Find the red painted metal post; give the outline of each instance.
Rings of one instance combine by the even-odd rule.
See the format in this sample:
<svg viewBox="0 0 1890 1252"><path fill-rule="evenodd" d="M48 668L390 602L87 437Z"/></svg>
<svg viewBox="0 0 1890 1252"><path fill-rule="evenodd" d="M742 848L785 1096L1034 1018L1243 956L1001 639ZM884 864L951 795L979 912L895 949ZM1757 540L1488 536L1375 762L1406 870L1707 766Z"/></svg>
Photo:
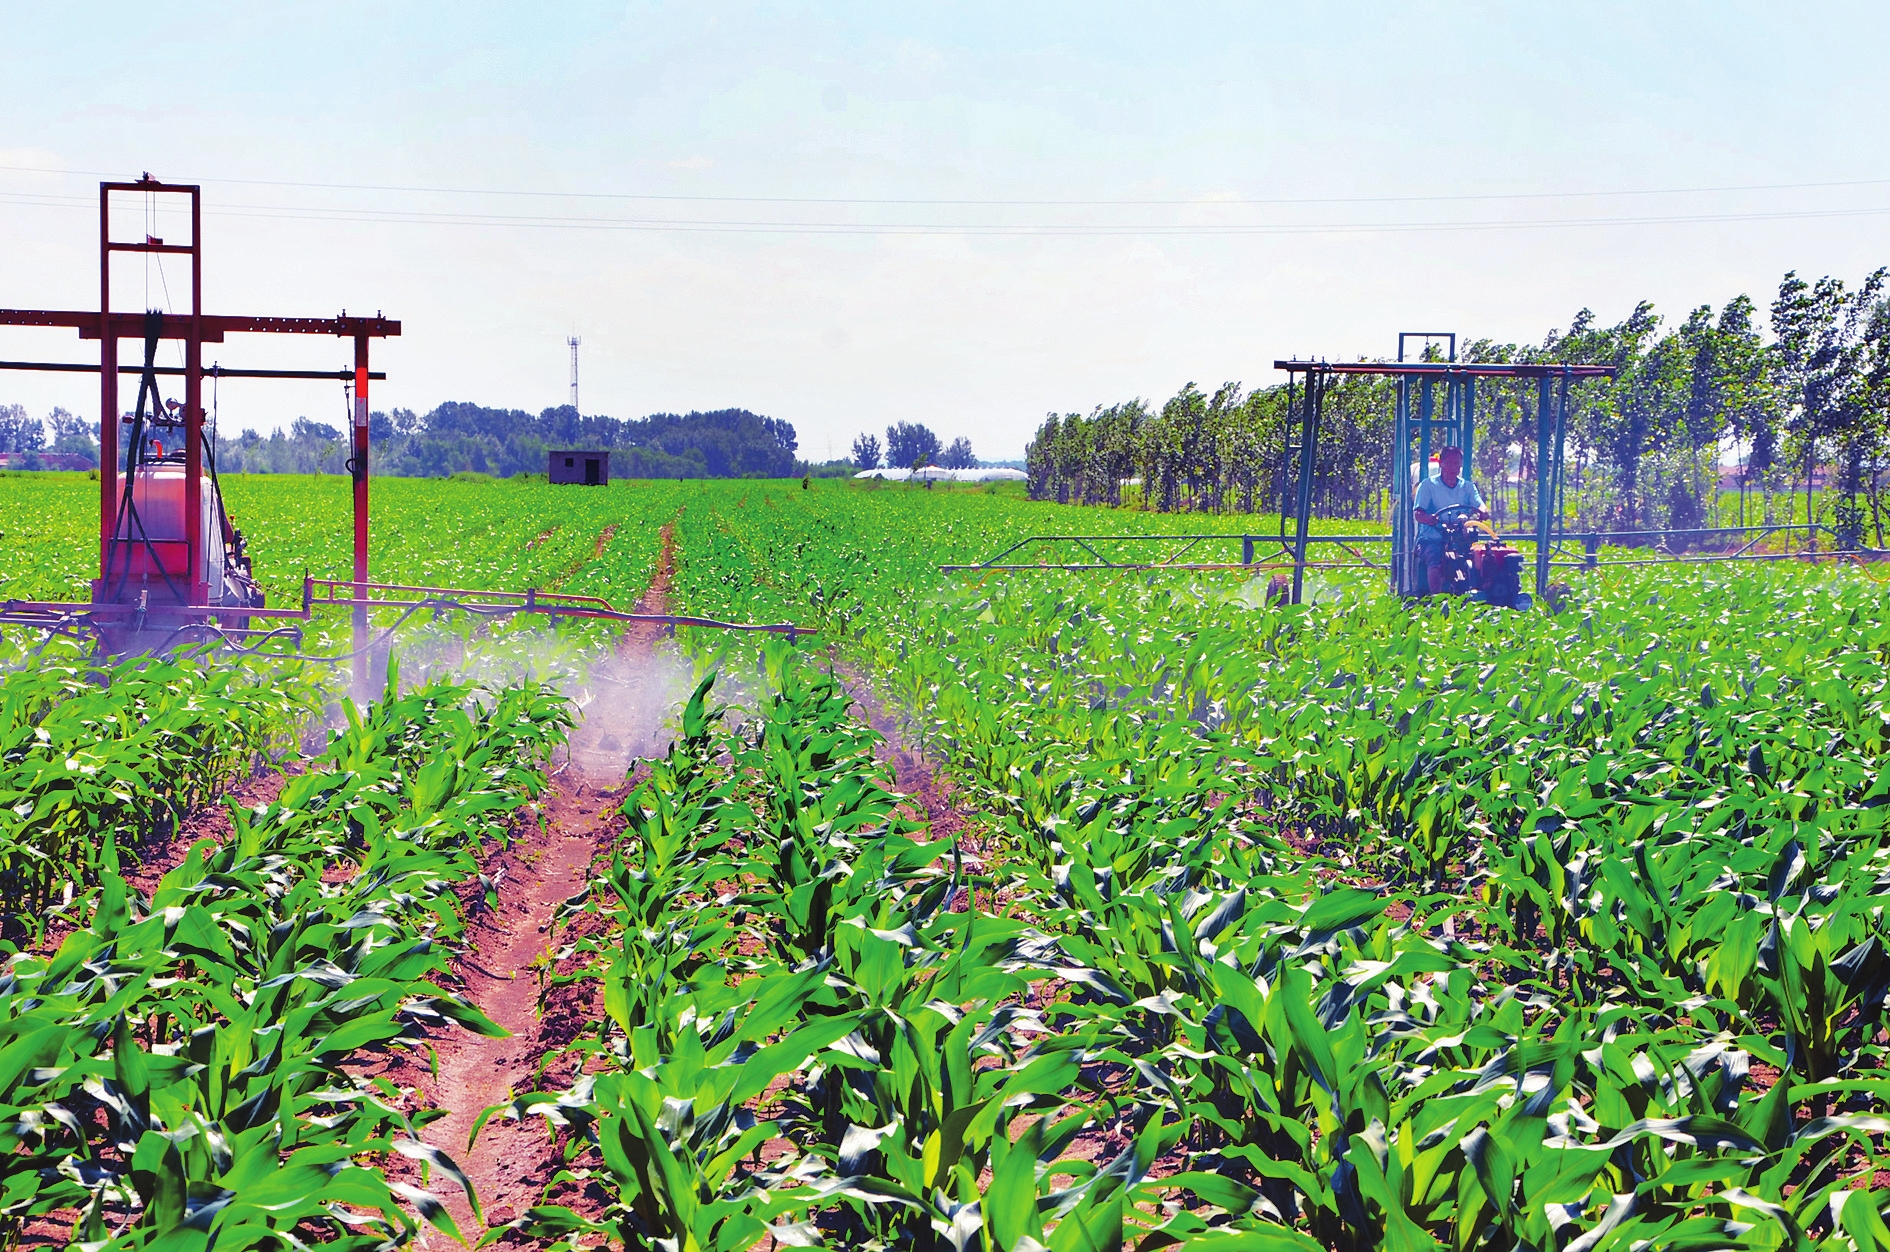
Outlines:
<svg viewBox="0 0 1890 1252"><path fill-rule="evenodd" d="M118 418L117 340L110 327L109 191L101 185L99 219L100 241L100 299L98 323L101 345L100 440L100 467L99 582L95 583L94 601L104 594L113 528L117 511L117 482Z"/></svg>
<svg viewBox="0 0 1890 1252"><path fill-rule="evenodd" d="M207 605L209 597L208 546L205 541L205 501L203 497L204 451L202 393L202 319L200 234L201 224L199 189L189 188L191 224L191 304L185 340L185 485L184 519L187 557L187 604Z"/></svg>
<svg viewBox="0 0 1890 1252"><path fill-rule="evenodd" d="M368 576L368 550L369 388L369 336L362 334L355 336L354 362L355 366L353 440L353 512L354 534L353 567L355 609L353 615L354 679L357 697L365 701L369 697L368 684L369 664L367 655L368 619L365 604Z"/></svg>

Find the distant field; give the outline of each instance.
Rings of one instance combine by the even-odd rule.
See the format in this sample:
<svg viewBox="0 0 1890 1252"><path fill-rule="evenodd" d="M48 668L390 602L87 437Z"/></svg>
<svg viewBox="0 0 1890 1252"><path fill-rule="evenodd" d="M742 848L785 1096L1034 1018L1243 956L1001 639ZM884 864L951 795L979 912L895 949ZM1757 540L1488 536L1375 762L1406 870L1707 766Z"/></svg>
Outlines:
<svg viewBox="0 0 1890 1252"><path fill-rule="evenodd" d="M602 593L626 608L648 589L667 539L673 611L816 628L797 641L450 620L421 648L435 674L505 650L560 663L429 681L343 717L333 670L233 651L98 665L14 653L0 695L0 993L0 1082L1 1242L123 1228L109 1248L401 1244L421 1221L535 1247L1062 1250L1621 1249L1881 1247L1890 1124L1890 622L1881 565L1788 563L1569 571L1559 612L1392 598L1375 572L1312 578L1309 604L1273 604L1253 571L939 572L1037 534L1112 535L1089 548L1127 558L1130 535L1277 533L1277 521L1039 505L1006 490L788 481L638 482L588 490L514 481L376 481L377 579ZM347 482L258 476L228 484L273 596L348 565ZM5 585L69 594L92 560L92 482L5 478ZM260 768L275 801L235 806L207 859L186 858L171 835ZM587 750L615 752L597 776L563 746L565 714L582 709Z"/></svg>
<svg viewBox="0 0 1890 1252"><path fill-rule="evenodd" d="M1029 502L1017 485L926 488L822 479L804 494L798 480L618 481L603 489L555 486L522 480L378 478L371 483L371 575L381 581L485 589L544 589L636 599L648 582L662 524L683 515L692 534L705 533L705 519L757 499L803 510L841 493L882 525L923 527L945 561L972 561L1036 530L1090 533L1234 533L1246 529L1277 530L1278 518L1168 515ZM274 604L298 597L303 573L343 578L351 568L351 483L340 475L230 475L223 480L232 520L248 537L256 571ZM0 597L80 599L97 571L97 484L82 473L10 474L0 481Z"/></svg>

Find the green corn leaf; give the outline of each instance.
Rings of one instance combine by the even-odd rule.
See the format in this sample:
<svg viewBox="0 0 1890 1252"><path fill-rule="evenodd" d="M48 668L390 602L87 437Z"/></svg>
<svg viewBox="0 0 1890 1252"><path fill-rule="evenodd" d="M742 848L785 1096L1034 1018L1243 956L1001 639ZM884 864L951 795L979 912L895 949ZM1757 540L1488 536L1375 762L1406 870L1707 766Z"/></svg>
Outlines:
<svg viewBox="0 0 1890 1252"><path fill-rule="evenodd" d="M1124 1244L1124 1200L1119 1192L1095 1204L1085 1202L1062 1218L1051 1233L1048 1246L1050 1252L1117 1252Z"/></svg>
<svg viewBox="0 0 1890 1252"><path fill-rule="evenodd" d="M1385 898L1375 893L1351 887L1341 887L1317 897L1301 917L1301 926L1314 934L1348 929L1383 914L1386 903Z"/></svg>
<svg viewBox="0 0 1890 1252"><path fill-rule="evenodd" d="M1041 1242L1043 1230L1038 1211L1037 1180L1037 1155L1029 1131L1017 1144L1006 1147L1001 1138L994 1146L991 1183L985 1191L981 1211L996 1246L1007 1250L1017 1248L1024 1238ZM1037 1122L1031 1128L1034 1132L1043 1123Z"/></svg>
<svg viewBox="0 0 1890 1252"><path fill-rule="evenodd" d="M1195 1170L1169 1175L1162 1180L1164 1185L1184 1188L1206 1202L1233 1214L1244 1214L1250 1211L1259 1195L1251 1188L1222 1175Z"/></svg>

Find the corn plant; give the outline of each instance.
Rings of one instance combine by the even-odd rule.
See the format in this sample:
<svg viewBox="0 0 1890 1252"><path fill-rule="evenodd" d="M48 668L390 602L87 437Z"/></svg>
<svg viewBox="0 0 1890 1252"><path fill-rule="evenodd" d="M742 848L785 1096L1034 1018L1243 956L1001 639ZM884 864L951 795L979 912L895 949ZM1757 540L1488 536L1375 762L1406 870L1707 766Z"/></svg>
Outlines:
<svg viewBox="0 0 1890 1252"><path fill-rule="evenodd" d="M147 841L170 834L188 812L211 801L226 786L287 748L313 710L319 690L303 670L292 663L258 660L224 664L201 653L94 664L54 645L34 667L18 670L0 684L0 899L0 936L34 934L47 904L96 881L112 855L133 859Z"/></svg>
<svg viewBox="0 0 1890 1252"><path fill-rule="evenodd" d="M1024 1035L986 1039L988 1082L1031 1057L1081 1056L1080 1077L1040 1100L1052 1119L1188 1127L1165 1149L1167 1221L1124 1199L1122 1239L1146 1229L1182 1245L1367 1247L1877 1246L1882 1006L1880 922L1890 627L1867 577L1796 570L1657 571L1584 586L1561 615L1441 611L1348 592L1316 605L1276 608L1201 578L1130 574L1107 582L1050 576L941 588L927 566L957 550L995 550L1034 521L886 492L798 498L733 487L684 520L684 565L696 608L773 613L845 590L855 632L842 651L902 713L998 842L987 875L1017 931L1011 969L1031 987L1057 986ZM1034 1226L1010 1165L999 1227L990 1190L915 1192L928 1160L907 1132L927 1070L906 1060L997 1010L966 999L937 1022L908 1005L897 1033L863 1029L786 1081L804 1179L864 1222L823 1226L841 1240L934 1237L998 1247L1078 1237L1040 1173ZM921 986L953 949L937 925L846 923L844 906L815 929L836 959L823 1010L873 1004L861 988ZM770 906L758 860L743 912ZM749 788L756 819L789 810ZM795 847L812 859L825 844L817 823ZM983 1169L1020 1137L994 1134ZM781 945L784 964L814 949Z"/></svg>
<svg viewBox="0 0 1890 1252"><path fill-rule="evenodd" d="M560 700L545 691L497 691L481 704L470 689L435 685L407 698L396 691L333 738L327 751L272 804L252 813L232 808L233 836L210 852L197 848L144 900L108 864L100 884L69 911L81 921L50 956L15 955L0 985L7 1007L0 1042L0 1234L24 1217L76 1209L75 1238L100 1248L282 1246L304 1227L348 1248L408 1242L418 1229L409 1208L450 1232L453 1223L435 1197L388 1177L373 1161L388 1152L412 1155L471 1189L450 1158L416 1139L431 1114L403 1114L390 1086L358 1079L348 1066L366 1046L409 1045L449 1021L492 1035L499 1028L435 982L460 926L454 885L471 875L471 851L539 785L528 766L549 754L567 720ZM338 882L322 873L340 860L355 871ZM404 747L385 755L367 749L392 740Z"/></svg>

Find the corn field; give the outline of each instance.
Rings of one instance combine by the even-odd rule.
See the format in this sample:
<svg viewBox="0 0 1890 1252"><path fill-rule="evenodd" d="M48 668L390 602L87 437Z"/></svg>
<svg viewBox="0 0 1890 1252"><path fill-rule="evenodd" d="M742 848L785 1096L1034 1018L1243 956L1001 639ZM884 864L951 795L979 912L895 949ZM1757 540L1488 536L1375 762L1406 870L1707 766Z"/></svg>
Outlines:
<svg viewBox="0 0 1890 1252"><path fill-rule="evenodd" d="M451 1040L515 1032L463 988L509 895L493 853L534 847L579 787L558 754L575 712L569 694L533 679L400 681L301 753L329 706L317 676L222 656L25 668L7 678L15 879L38 894L11 917L0 1033L0 1239L109 1248L438 1246L432 1240L553 1249L907 1248L1023 1252L1105 1249L1884 1249L1890 1156L1890 965L1883 909L1890 844L1890 632L1878 570L1852 565L1644 569L1590 576L1549 613L1405 603L1339 578L1284 606L1235 575L1038 573L950 582L935 569L1071 523L1130 533L1200 522L1036 503L998 492L754 482L710 485L674 496L671 603L692 612L817 626L796 645L686 635L663 750L585 795L601 816L572 883L536 918L543 959L494 973L525 982L541 1017L577 1004L572 1032L519 1061L503 1099L449 1109L414 1095ZM257 768L286 770L274 800L226 807L230 828L143 890L127 881L140 850ZM109 795L71 790L91 759L120 761Z"/></svg>

